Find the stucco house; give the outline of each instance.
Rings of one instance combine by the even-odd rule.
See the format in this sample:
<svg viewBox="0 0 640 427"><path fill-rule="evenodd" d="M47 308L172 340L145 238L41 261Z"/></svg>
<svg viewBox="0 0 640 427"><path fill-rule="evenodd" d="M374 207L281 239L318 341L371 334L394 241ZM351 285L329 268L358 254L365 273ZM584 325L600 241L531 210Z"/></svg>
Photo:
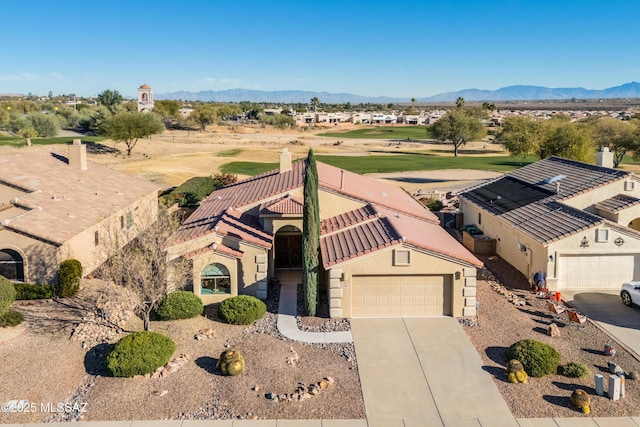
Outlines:
<svg viewBox="0 0 640 427"><path fill-rule="evenodd" d="M475 291L476 269L483 264L443 229L435 216L400 188L318 162L321 233L320 251L321 261L320 287L327 293L332 317L474 315L476 308ZM280 155L280 168L214 191L184 223L174 236L168 250L169 259L183 256L192 261L193 291L207 303L216 302L233 295L247 294L266 299L268 281L277 276L280 270L301 270L303 187L306 160L291 163L291 154L285 149Z"/></svg>
<svg viewBox="0 0 640 427"><path fill-rule="evenodd" d="M599 166L556 157L551 157L523 167L480 186L463 191L458 195L465 224L475 224L487 237L496 239L496 253L529 278L538 271L546 273L547 287L551 290L618 289L623 282L640 279L640 212L640 179L631 173L603 166L611 154L605 150L597 155Z"/></svg>
<svg viewBox="0 0 640 427"><path fill-rule="evenodd" d="M56 150L31 150L15 155L0 158L0 274L12 280L43 284L55 282L60 262L71 257L81 261L85 275L91 272L104 262L107 252L104 247L111 236L119 235L123 244L135 237L145 224L157 217L157 185L94 163L87 160L86 146L77 138L64 154Z"/></svg>

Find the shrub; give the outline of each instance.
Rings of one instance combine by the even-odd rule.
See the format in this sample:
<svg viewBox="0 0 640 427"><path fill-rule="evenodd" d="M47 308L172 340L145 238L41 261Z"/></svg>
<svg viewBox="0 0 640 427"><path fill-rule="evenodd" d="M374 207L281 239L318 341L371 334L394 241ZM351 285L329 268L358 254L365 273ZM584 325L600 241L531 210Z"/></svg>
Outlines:
<svg viewBox="0 0 640 427"><path fill-rule="evenodd" d="M0 327L11 327L19 325L24 320L23 316L20 312L10 309L0 316Z"/></svg>
<svg viewBox="0 0 640 427"><path fill-rule="evenodd" d="M23 283L14 283L14 287L16 291L16 300L28 300L47 299L52 298L55 294L55 287L52 285L43 285Z"/></svg>
<svg viewBox="0 0 640 427"><path fill-rule="evenodd" d="M245 364L244 359L240 353L236 350L230 349L232 350L227 350L222 353L221 354L216 366L224 375L233 376L239 375L243 373Z"/></svg>
<svg viewBox="0 0 640 427"><path fill-rule="evenodd" d="M569 362L561 367L563 375L572 378L581 378L588 374L589 372L588 368L584 364L576 362Z"/></svg>
<svg viewBox="0 0 640 427"><path fill-rule="evenodd" d="M560 359L560 354L552 347L544 343L534 340L528 339L519 341L510 346L507 352L507 359L516 359L520 361L524 367L525 371L532 377L541 377L545 375L556 373Z"/></svg>
<svg viewBox="0 0 640 427"><path fill-rule="evenodd" d="M67 259L60 264L60 268L58 274L58 282L56 288L56 294L61 297L68 298L73 296L77 293L82 275L82 265L78 260L72 259Z"/></svg>
<svg viewBox="0 0 640 427"><path fill-rule="evenodd" d="M112 375L116 377L132 377L135 375L143 375L152 373L158 368L166 364L175 350L175 343L169 338L156 332L140 331L126 336L119 340L106 358L107 368Z"/></svg>
<svg viewBox="0 0 640 427"><path fill-rule="evenodd" d="M0 276L0 316L6 313L9 307L14 301L16 296L16 292L12 282L3 276Z"/></svg>
<svg viewBox="0 0 640 427"><path fill-rule="evenodd" d="M185 291L178 291L169 294L164 297L157 310L156 314L159 320L173 320L193 318L202 314L204 307L201 298L191 292Z"/></svg>
<svg viewBox="0 0 640 427"><path fill-rule="evenodd" d="M218 309L218 316L225 322L231 324L241 324L245 325L250 324L264 315L266 311L266 305L260 300L252 296L242 295L226 299L221 303Z"/></svg>
<svg viewBox="0 0 640 427"><path fill-rule="evenodd" d="M430 211L438 211L442 210L444 206L442 202L438 199L434 197L429 197L431 198L423 199L421 201L425 207L426 206Z"/></svg>

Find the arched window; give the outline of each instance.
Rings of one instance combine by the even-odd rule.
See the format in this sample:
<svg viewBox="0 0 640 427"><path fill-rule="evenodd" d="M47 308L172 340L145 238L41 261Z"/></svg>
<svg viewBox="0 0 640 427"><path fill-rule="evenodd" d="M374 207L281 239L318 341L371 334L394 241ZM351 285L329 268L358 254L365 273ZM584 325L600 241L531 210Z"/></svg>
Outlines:
<svg viewBox="0 0 640 427"><path fill-rule="evenodd" d="M201 290L202 294L212 294L231 293L231 283L229 271L224 265L217 263L207 265L201 274Z"/></svg>
<svg viewBox="0 0 640 427"><path fill-rule="evenodd" d="M142 102L148 102L148 95L147 93L143 93L142 96Z"/></svg>
<svg viewBox="0 0 640 427"><path fill-rule="evenodd" d="M0 249L0 274L10 280L15 281L24 281L24 264L22 256L16 251L9 249Z"/></svg>

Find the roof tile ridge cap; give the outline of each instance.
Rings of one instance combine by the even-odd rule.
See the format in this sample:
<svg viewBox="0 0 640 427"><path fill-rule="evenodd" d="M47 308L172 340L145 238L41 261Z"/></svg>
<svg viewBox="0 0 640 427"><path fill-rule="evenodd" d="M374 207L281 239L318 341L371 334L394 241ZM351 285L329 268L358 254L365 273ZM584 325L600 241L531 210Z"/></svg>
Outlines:
<svg viewBox="0 0 640 427"><path fill-rule="evenodd" d="M433 218L419 216L413 213L401 210L378 203L374 203L370 202L369 204L373 206L375 210L375 205L378 205L385 209L392 211L399 215L405 215L416 220L424 221L433 224L439 225L439 220L437 217ZM376 212L382 216L383 214L376 209ZM424 211L427 212L432 213L432 212L425 208Z"/></svg>
<svg viewBox="0 0 640 427"><path fill-rule="evenodd" d="M392 239L392 243L404 242L407 240L406 236L402 236L402 234L398 231L397 227L393 224L393 220L388 216L382 216L378 219L385 230ZM390 231L391 232L395 235L391 235Z"/></svg>

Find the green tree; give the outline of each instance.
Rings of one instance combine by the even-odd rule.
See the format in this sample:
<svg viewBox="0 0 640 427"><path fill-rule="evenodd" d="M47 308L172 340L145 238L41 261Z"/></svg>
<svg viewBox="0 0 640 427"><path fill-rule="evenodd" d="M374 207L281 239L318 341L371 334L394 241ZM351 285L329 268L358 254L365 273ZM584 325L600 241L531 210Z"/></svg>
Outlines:
<svg viewBox="0 0 640 427"><path fill-rule="evenodd" d="M60 128L58 120L52 115L45 114L41 113L35 113L28 116L28 120L33 128L37 133L38 137L53 137L57 135Z"/></svg>
<svg viewBox="0 0 640 427"><path fill-rule="evenodd" d="M318 172L315 157L311 148L308 154L303 191L304 195L303 216L302 248L303 262L302 268L303 270L303 290L305 309L308 314L312 316L316 314L318 295L319 251L320 225L319 205L318 196Z"/></svg>
<svg viewBox="0 0 640 427"><path fill-rule="evenodd" d="M483 102L482 107L485 110L490 111L494 111L498 108L495 105L495 104L488 102Z"/></svg>
<svg viewBox="0 0 640 427"><path fill-rule="evenodd" d="M640 148L640 140L638 132L637 120L623 121L609 117L601 117L589 124L595 144L599 147L608 147L612 152L614 156L614 167L618 167L625 155L630 152L636 153Z"/></svg>
<svg viewBox="0 0 640 427"><path fill-rule="evenodd" d="M152 113L143 113L139 112L133 113L120 112L112 116L105 121L101 128L101 133L106 136L117 142L124 142L127 147L127 156L130 156L131 152L140 138L145 138L164 131L164 126L159 116Z"/></svg>
<svg viewBox="0 0 640 427"><path fill-rule="evenodd" d="M582 125L568 121L562 118L548 120L545 124L547 128L545 137L542 142L537 153L541 159L551 156L557 156L584 162L592 162L594 151L594 147L592 138L588 128Z"/></svg>
<svg viewBox="0 0 640 427"><path fill-rule="evenodd" d="M545 136L545 128L542 122L538 120L524 116L509 116L504 119L501 131L498 135L497 140L509 151L512 156L520 158L537 153L542 142Z"/></svg>
<svg viewBox="0 0 640 427"><path fill-rule="evenodd" d="M118 107L123 100L124 99L120 93L116 90L106 89L97 96L97 99L100 105L107 107L111 113L115 113Z"/></svg>
<svg viewBox="0 0 640 427"><path fill-rule="evenodd" d="M200 127L203 132L208 125L212 124L216 122L218 118L218 112L216 108L213 104L198 104L191 113L190 116Z"/></svg>
<svg viewBox="0 0 640 427"><path fill-rule="evenodd" d="M320 105L320 101L317 97L313 97L310 101L311 104L314 109L314 112L317 112L318 106Z"/></svg>
<svg viewBox="0 0 640 427"><path fill-rule="evenodd" d="M462 108L458 108L450 111L433 124L431 128L431 132L434 138L444 141L450 141L454 147L454 156L458 156L458 149L469 141L481 139L486 135L486 130L477 116L466 109Z"/></svg>
<svg viewBox="0 0 640 427"><path fill-rule="evenodd" d="M465 99L462 97L458 97L456 100L456 108L464 108L465 104Z"/></svg>

